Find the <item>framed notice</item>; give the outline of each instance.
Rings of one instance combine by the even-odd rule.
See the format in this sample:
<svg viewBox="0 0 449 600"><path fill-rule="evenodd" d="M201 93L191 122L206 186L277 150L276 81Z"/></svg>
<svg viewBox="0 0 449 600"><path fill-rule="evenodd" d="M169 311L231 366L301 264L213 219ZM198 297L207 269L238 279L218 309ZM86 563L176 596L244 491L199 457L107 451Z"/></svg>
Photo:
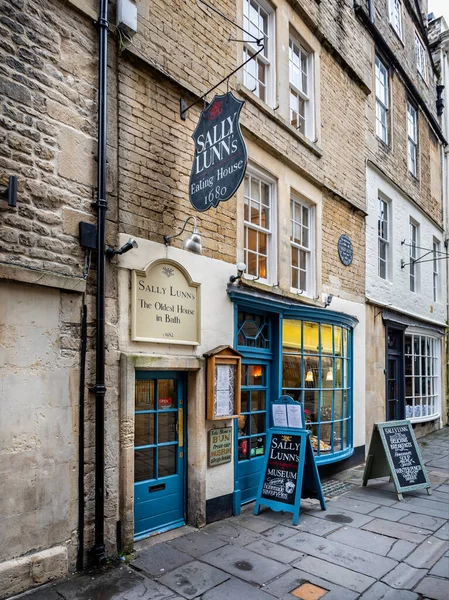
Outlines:
<svg viewBox="0 0 449 600"><path fill-rule="evenodd" d="M238 417L240 413L241 366L241 354L236 351L230 346L220 346L204 355L207 359L207 419L212 420L218 420Z"/></svg>
<svg viewBox="0 0 449 600"><path fill-rule="evenodd" d="M209 467L217 466L223 464L231 462L232 456L232 427L225 427L218 429L213 429L209 431L209 442L208 463Z"/></svg>
<svg viewBox="0 0 449 600"><path fill-rule="evenodd" d="M292 397L285 395L272 403L272 421L274 427L285 427L299 429L304 429L305 427L304 409L302 404L296 401Z"/></svg>
<svg viewBox="0 0 449 600"><path fill-rule="evenodd" d="M419 489L427 489L427 493L431 496L431 486L415 436L409 420L378 423L373 426L373 431L363 477L363 486L367 485L368 480L389 475L395 486L399 500L403 499L402 493Z"/></svg>

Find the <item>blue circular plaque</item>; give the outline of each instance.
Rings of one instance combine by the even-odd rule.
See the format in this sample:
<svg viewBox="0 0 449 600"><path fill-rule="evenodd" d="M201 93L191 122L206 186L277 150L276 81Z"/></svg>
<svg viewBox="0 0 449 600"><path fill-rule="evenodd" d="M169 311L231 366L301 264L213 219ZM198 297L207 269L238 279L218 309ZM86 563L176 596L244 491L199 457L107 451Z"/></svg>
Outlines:
<svg viewBox="0 0 449 600"><path fill-rule="evenodd" d="M353 258L353 248L352 243L350 239L346 234L342 234L338 241L338 251L341 262L346 266L351 265Z"/></svg>

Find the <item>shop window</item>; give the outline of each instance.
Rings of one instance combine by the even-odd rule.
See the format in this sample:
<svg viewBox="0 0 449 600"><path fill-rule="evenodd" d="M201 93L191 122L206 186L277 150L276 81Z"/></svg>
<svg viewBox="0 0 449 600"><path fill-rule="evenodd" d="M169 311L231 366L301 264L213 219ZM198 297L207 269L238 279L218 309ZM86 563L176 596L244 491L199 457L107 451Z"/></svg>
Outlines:
<svg viewBox="0 0 449 600"><path fill-rule="evenodd" d="M243 69L244 85L263 101L271 105L272 101L274 84L274 13L265 3L261 3L254 0L243 0L243 27L250 35L245 35L244 50L244 61L255 55L261 47L255 41L259 39L265 48L254 59L249 61Z"/></svg>
<svg viewBox="0 0 449 600"><path fill-rule="evenodd" d="M290 97L290 124L310 139L312 139L314 134L313 119L313 54L304 49L295 36L289 38L289 75Z"/></svg>
<svg viewBox="0 0 449 600"><path fill-rule="evenodd" d="M350 339L351 331L346 327L328 324L295 320L283 320L282 393L290 396L303 404L307 427L311 432L312 444L318 456L329 455L343 451L351 447L351 416Z"/></svg>
<svg viewBox="0 0 449 600"><path fill-rule="evenodd" d="M241 346L249 348L255 348L263 350L270 350L270 328L268 319L265 316L239 311L238 316L238 336L237 340L238 346Z"/></svg>
<svg viewBox="0 0 449 600"><path fill-rule="evenodd" d="M439 378L440 368L439 364L440 344L439 339L423 335L406 333L405 338L405 390L406 406L405 417L414 420L426 420L438 417L440 409L439 388Z"/></svg>
<svg viewBox="0 0 449 600"><path fill-rule="evenodd" d="M275 249L274 237L275 225L275 215L274 204L275 200L274 183L253 173L248 173L245 178L244 189L244 261L247 266L246 274L258 278L261 282L270 283L274 281Z"/></svg>
<svg viewBox="0 0 449 600"><path fill-rule="evenodd" d="M376 134L386 145L388 142L388 122L389 100L389 76L388 69L377 55L375 61L375 79L376 101Z"/></svg>
<svg viewBox="0 0 449 600"><path fill-rule="evenodd" d="M243 364L241 368L242 370L241 383L241 413L237 420L238 432L238 457L239 461L246 461L259 456L263 456L265 448L266 432L266 403L268 390L268 386L266 370L266 365L260 364Z"/></svg>
<svg viewBox="0 0 449 600"><path fill-rule="evenodd" d="M314 211L313 207L296 198L292 198L290 205L290 219L291 229L290 234L291 256L291 286L294 291L300 291L309 296L313 296L315 289L314 262Z"/></svg>

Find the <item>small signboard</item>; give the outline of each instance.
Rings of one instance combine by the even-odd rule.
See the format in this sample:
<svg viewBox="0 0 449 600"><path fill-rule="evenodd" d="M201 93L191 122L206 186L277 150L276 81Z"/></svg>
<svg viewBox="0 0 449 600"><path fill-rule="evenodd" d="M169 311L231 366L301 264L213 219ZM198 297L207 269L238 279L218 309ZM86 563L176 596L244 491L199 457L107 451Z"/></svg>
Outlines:
<svg viewBox="0 0 449 600"><path fill-rule="evenodd" d="M232 427L226 427L222 428L209 430L209 450L208 463L210 467L230 462L232 458Z"/></svg>
<svg viewBox="0 0 449 600"><path fill-rule="evenodd" d="M369 479L388 476L393 480L399 500L403 499L402 493L419 489L427 489L427 493L431 496L431 486L415 436L409 420L378 423L373 426L373 431L363 477L363 485L366 486Z"/></svg>
<svg viewBox="0 0 449 600"><path fill-rule="evenodd" d="M208 420L216 420L234 418L240 414L241 365L241 354L229 346L224 345L213 349L204 355L207 359L207 406L206 415Z"/></svg>
<svg viewBox="0 0 449 600"><path fill-rule="evenodd" d="M323 511L326 507L310 438L310 432L303 430L295 430L287 428L274 428L268 431L267 450L265 457L265 462L254 511L255 516L260 513L260 505L264 505L276 511L287 511L293 513L292 524L297 525L299 521L300 505L301 498L311 497L319 499Z"/></svg>
<svg viewBox="0 0 449 600"><path fill-rule="evenodd" d="M299 429L303 429L305 422L303 405L296 401L291 396L285 395L272 403L272 418L274 427L286 427Z"/></svg>
<svg viewBox="0 0 449 600"><path fill-rule="evenodd" d="M237 99L231 92L215 96L211 103L201 113L199 122L192 136L195 143L195 150L189 185L189 192L190 202L197 211L203 212L212 207L216 208L220 202L229 200L235 193L239 187L244 177L247 164L247 151L244 139L240 129L239 118L244 102Z"/></svg>

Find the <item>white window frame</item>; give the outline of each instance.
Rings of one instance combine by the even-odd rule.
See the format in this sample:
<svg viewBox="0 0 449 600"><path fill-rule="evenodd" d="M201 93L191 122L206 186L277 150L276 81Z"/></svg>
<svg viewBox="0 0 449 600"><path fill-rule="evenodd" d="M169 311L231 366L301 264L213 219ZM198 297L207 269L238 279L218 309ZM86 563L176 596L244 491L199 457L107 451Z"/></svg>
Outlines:
<svg viewBox="0 0 449 600"><path fill-rule="evenodd" d="M290 275L291 291L295 293L300 293L312 298L315 296L316 284L315 236L315 225L316 213L315 206L311 203L301 198L293 192L290 199ZM305 269L301 269L300 264L294 265L292 258L293 251L303 252L305 256ZM293 286L293 272L297 270L298 284L300 281L300 272L304 271L306 280L304 289ZM300 208L300 221L295 219L293 208ZM303 232L304 228L308 233L308 244L304 242ZM304 224L304 213L303 209L307 209L308 220L307 224ZM299 237L295 235L296 231L300 232Z"/></svg>
<svg viewBox="0 0 449 600"><path fill-rule="evenodd" d="M389 279L390 261L390 238L391 216L391 203L385 198L378 193L377 229L378 233L378 276L386 281ZM385 278L381 274L381 264L382 260L385 264ZM381 258L381 247L385 248L385 259ZM386 216L381 211L381 206L385 208ZM386 227L382 227L384 223Z"/></svg>
<svg viewBox="0 0 449 600"><path fill-rule="evenodd" d="M290 124L300 131L301 125L297 126L294 122L294 118L293 113L296 113L296 121L302 120L304 125L302 133L309 139L314 139L314 63L313 52L307 49L295 33L290 32L289 39L289 104ZM301 99L304 103L304 116L300 115L299 106ZM298 65L292 60L292 56L297 54L299 61ZM297 98L296 106L292 106L293 102L292 96ZM303 75L305 75L306 84L306 88L304 91L303 80ZM296 83L294 75L296 69L298 72L297 82ZM305 62L306 72L301 68Z"/></svg>
<svg viewBox="0 0 449 600"><path fill-rule="evenodd" d="M389 13L390 23L392 27L400 39L402 42L403 40L402 14L402 4L401 0L389 0Z"/></svg>
<svg viewBox="0 0 449 600"><path fill-rule="evenodd" d="M409 225L410 244L409 251L409 259L410 263L409 267L410 281L410 291L416 293L419 291L419 265L415 262L418 257L419 237L419 224L414 219L410 218Z"/></svg>
<svg viewBox="0 0 449 600"><path fill-rule="evenodd" d="M433 252L433 259L432 263L433 267L432 271L433 289L433 301L438 302L440 294L440 290L439 289L440 285L439 280L439 268L440 246L440 242L434 237L432 246Z"/></svg>
<svg viewBox="0 0 449 600"><path fill-rule="evenodd" d="M408 328L405 332L406 337L411 336L411 353L407 353L407 342L405 346L405 417L413 422L421 422L435 420L441 416L441 338L430 335L427 331L416 328ZM407 379L411 379L412 395L407 395ZM424 340L424 354L423 351L422 340ZM417 354L414 349L419 350Z"/></svg>
<svg viewBox="0 0 449 600"><path fill-rule="evenodd" d="M256 58L248 62L243 69L243 82L246 87L264 102L270 106L274 106L275 94L275 15L273 10L265 0L243 0L243 28L259 39L264 39L264 50L258 54ZM255 40L247 34L243 33L245 40L243 47L243 60L245 61L251 56L255 55L260 49ZM259 28L260 23L256 24L250 21L248 12L251 5L257 6L258 14L266 17L267 31L265 32ZM265 82L264 85L259 77L259 66L263 67L265 74ZM265 98L262 98L261 89L265 85Z"/></svg>
<svg viewBox="0 0 449 600"><path fill-rule="evenodd" d="M417 32L415 32L415 42L416 62L418 71L424 80L427 81L427 68L426 53L425 46Z"/></svg>
<svg viewBox="0 0 449 600"><path fill-rule="evenodd" d="M375 79L376 101L376 136L386 144L388 144L389 136L389 69L380 58L377 54L375 57ZM380 75L383 75L385 83L382 82ZM383 118L386 123L383 123Z"/></svg>
<svg viewBox="0 0 449 600"><path fill-rule="evenodd" d="M407 143L408 165L409 172L415 177L417 177L417 166L418 154L417 150L418 142L418 112L408 100L407 105Z"/></svg>
<svg viewBox="0 0 449 600"><path fill-rule="evenodd" d="M243 240L244 262L247 266L247 270L244 276L246 278L270 285L277 283L277 184L275 180L259 170L252 166L248 166L245 177L244 188L244 233ZM260 205L259 215L261 212L262 203L251 197L251 181L254 180L267 185L269 189L269 228L262 227L260 224L253 223L246 218L250 213L251 200L255 206ZM267 242L266 255L263 254L258 251L259 240L257 246L255 252L248 248L248 233L250 230L267 235ZM266 256L266 276L261 275L259 270L255 273L250 273L250 267L249 254L255 254L257 257L262 256Z"/></svg>

